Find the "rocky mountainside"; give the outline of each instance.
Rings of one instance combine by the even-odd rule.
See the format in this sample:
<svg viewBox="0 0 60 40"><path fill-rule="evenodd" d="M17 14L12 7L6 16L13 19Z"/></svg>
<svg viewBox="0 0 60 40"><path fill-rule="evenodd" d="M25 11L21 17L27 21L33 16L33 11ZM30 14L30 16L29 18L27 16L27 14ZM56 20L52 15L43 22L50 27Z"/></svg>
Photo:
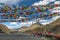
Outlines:
<svg viewBox="0 0 60 40"><path fill-rule="evenodd" d="M16 29L15 30L15 31L24 32L30 30L36 29L37 28L42 27L40 24L36 23L34 24L29 27L24 26L20 28Z"/></svg>
<svg viewBox="0 0 60 40"><path fill-rule="evenodd" d="M30 26L31 27L26 27L24 26L20 28L16 29L20 32L23 32L33 30L37 28L41 28L42 26L40 24L36 23Z"/></svg>
<svg viewBox="0 0 60 40"><path fill-rule="evenodd" d="M10 32L10 28L9 30L5 25L0 24L0 34L1 32L5 33L9 33Z"/></svg>
<svg viewBox="0 0 60 40"><path fill-rule="evenodd" d="M42 25L38 23L36 23L30 26L31 27L26 27L24 26L15 30L16 31L26 33L30 33L28 34L32 33L31 34L35 33L46 32L50 32L58 34L60 34L60 18L55 21L47 25Z"/></svg>
<svg viewBox="0 0 60 40"><path fill-rule="evenodd" d="M28 30L24 32L27 33L34 33L45 32L50 32L58 34L60 34L60 18L55 21L49 24L48 25L36 27L38 25L33 26L37 28L34 29L32 30ZM32 27L34 27L32 26L30 26Z"/></svg>
<svg viewBox="0 0 60 40"><path fill-rule="evenodd" d="M20 32L22 32L26 31L28 27L23 26L23 27L16 29L17 30Z"/></svg>
<svg viewBox="0 0 60 40"><path fill-rule="evenodd" d="M49 31L55 33L60 33L60 18L50 24L48 25L46 25L47 33Z"/></svg>

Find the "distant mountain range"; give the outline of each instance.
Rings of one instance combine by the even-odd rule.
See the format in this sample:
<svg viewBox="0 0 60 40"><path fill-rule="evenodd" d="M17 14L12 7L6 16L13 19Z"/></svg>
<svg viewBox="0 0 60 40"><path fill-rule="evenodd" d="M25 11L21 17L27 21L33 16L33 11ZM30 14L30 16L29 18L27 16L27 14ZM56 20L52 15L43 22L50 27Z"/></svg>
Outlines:
<svg viewBox="0 0 60 40"><path fill-rule="evenodd" d="M60 18L53 22L47 25L44 26L37 23L30 26L29 28L26 28L26 30L25 29L23 29L24 27L22 28L21 29L25 30L24 33L39 33L39 32L43 32L46 31L46 32L52 32L52 33L60 34ZM20 31L20 32L22 32ZM46 28L46 29L45 28ZM20 29L19 29L20 30Z"/></svg>
<svg viewBox="0 0 60 40"><path fill-rule="evenodd" d="M51 23L46 25L42 25L38 23L36 23L32 25L29 27L24 26L20 28L16 29L10 29L8 28L4 25L0 24L0 30L1 28L0 32L7 33L13 32L14 34L14 32L17 33L26 33L31 34L43 32L50 32L58 34L60 34L60 18L58 18L58 19Z"/></svg>

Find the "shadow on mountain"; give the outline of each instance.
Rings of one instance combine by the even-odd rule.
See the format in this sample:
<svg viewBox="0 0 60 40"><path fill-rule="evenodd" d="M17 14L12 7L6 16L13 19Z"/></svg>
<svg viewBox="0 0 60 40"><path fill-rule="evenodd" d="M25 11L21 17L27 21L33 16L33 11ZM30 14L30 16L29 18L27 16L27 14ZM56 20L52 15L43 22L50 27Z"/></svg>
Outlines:
<svg viewBox="0 0 60 40"><path fill-rule="evenodd" d="M9 29L4 25L0 24L0 33L10 33L10 29Z"/></svg>

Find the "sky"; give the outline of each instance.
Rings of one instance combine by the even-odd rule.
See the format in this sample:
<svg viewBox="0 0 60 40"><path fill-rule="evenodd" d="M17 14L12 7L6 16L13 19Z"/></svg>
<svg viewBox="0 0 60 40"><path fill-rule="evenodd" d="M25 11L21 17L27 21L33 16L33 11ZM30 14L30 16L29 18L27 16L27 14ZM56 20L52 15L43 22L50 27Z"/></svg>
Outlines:
<svg viewBox="0 0 60 40"><path fill-rule="evenodd" d="M17 5L22 6L23 5L30 6L34 3L39 1L41 0L0 0L0 3L4 3L8 5ZM23 26L27 26L27 27L33 24L32 23L32 22L35 23L37 22L31 21L29 22L4 22L0 23L0 24L4 24L5 25L9 28L12 29L19 28ZM28 2L29 2L29 3L28 4Z"/></svg>
<svg viewBox="0 0 60 40"><path fill-rule="evenodd" d="M31 20L30 22L8 22L0 23L5 25L10 29L14 29L19 28L24 26L28 27L37 22L33 22L33 24Z"/></svg>
<svg viewBox="0 0 60 40"><path fill-rule="evenodd" d="M23 5L30 6L34 3L39 1L41 0L0 0L0 3L4 3L8 5L17 5L22 6ZM19 28L23 26L27 26L27 27L33 24L32 23L32 22L35 23L37 22L31 21L29 22L21 22L23 23L19 22L1 22L0 24L4 24L5 25L10 29ZM28 4L28 2L29 2L29 3Z"/></svg>
<svg viewBox="0 0 60 40"><path fill-rule="evenodd" d="M49 2L45 2L43 3L43 1L40 0L0 0L0 3L4 3L9 5L19 5L19 6L26 5L26 6L33 6L33 5L45 5L48 4L49 2L51 2L51 1L55 1L55 0L47 0L47 1L49 1ZM0 23L0 24L3 24L6 25L9 29L15 29L15 28L19 28L23 26L27 26L28 27L31 26L32 24L36 23L36 20L32 20L28 22L2 22L2 23ZM53 21L54 21L53 18L52 19L49 19L49 21L48 20L41 20L39 21L41 25L42 24L45 25L51 23ZM56 17L56 20L58 17ZM46 1L46 0L43 0ZM43 4L42 3L43 3Z"/></svg>

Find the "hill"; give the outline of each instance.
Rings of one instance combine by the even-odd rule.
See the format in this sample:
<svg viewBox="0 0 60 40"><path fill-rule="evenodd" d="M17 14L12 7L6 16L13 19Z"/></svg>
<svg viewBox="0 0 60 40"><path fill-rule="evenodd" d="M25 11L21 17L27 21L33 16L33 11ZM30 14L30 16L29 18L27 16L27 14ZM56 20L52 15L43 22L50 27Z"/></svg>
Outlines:
<svg viewBox="0 0 60 40"><path fill-rule="evenodd" d="M38 24L37 25L35 24L35 26L34 27L36 27L36 28L34 28L33 30L27 30L27 31L25 31L25 33L53 32L52 33L60 34L60 18L53 22L47 25L44 26L39 26L39 27L37 27L38 26ZM32 29L33 25L31 26ZM40 25L40 24L39 25Z"/></svg>
<svg viewBox="0 0 60 40"><path fill-rule="evenodd" d="M23 26L23 27L16 29L17 31L22 32L26 31L28 27Z"/></svg>
<svg viewBox="0 0 60 40"><path fill-rule="evenodd" d="M42 26L40 24L36 23L30 26L31 27L26 27L24 26L20 28L16 29L20 32L25 32L36 29L37 28L41 28Z"/></svg>
<svg viewBox="0 0 60 40"><path fill-rule="evenodd" d="M46 25L47 32L50 31L48 32L59 33L60 35L60 18L58 19L57 20L53 22L48 25Z"/></svg>
<svg viewBox="0 0 60 40"><path fill-rule="evenodd" d="M26 27L24 26L20 28L14 30L16 31L26 33L30 33L28 34L32 33L31 34L43 32L50 32L58 34L60 34L60 18L55 21L51 23L46 25L42 25L38 23L36 23L30 26L31 27Z"/></svg>
<svg viewBox="0 0 60 40"><path fill-rule="evenodd" d="M9 29L4 25L0 24L0 33L9 33L10 31L10 29Z"/></svg>
<svg viewBox="0 0 60 40"><path fill-rule="evenodd" d="M45 27L39 24L40 23L36 23L32 25L28 28L27 29L25 32L26 33L36 33L42 30L41 29L41 28Z"/></svg>

